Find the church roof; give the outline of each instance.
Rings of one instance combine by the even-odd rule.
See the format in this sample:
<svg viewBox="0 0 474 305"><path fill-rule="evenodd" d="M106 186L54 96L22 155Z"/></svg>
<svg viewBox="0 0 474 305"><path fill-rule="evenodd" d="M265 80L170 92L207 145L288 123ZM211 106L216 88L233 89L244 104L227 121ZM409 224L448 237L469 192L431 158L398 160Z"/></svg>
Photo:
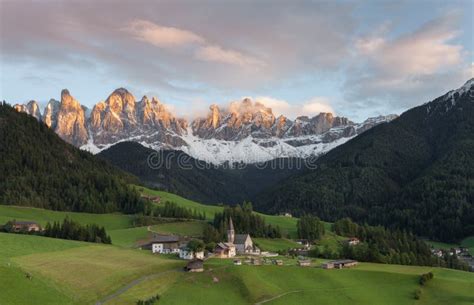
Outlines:
<svg viewBox="0 0 474 305"><path fill-rule="evenodd" d="M249 234L236 234L234 240L234 244L244 244L247 238L248 235L249 237Z"/></svg>
<svg viewBox="0 0 474 305"><path fill-rule="evenodd" d="M229 230L234 230L234 226L233 223L232 218L229 218Z"/></svg>

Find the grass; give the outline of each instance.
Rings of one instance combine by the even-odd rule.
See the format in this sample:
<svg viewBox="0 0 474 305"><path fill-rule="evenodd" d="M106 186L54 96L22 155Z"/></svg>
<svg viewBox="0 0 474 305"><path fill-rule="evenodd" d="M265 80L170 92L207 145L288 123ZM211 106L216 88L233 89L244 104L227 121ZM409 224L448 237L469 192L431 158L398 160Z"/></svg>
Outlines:
<svg viewBox="0 0 474 305"><path fill-rule="evenodd" d="M108 245L102 245L32 236L0 233L0 290L0 304L18 305L31 303L40 304L93 304L131 282L148 275L156 275L134 286L106 304L111 305L132 305L139 299L145 299L160 293L160 304L207 304L252 304L273 298L274 300L264 304L375 304L408 304L436 304L471 305L474 301L474 274L460 271L439 268L362 263L353 269L341 270L324 270L316 267L302 268L294 265L294 260L285 259L287 266L234 266L231 260L211 259L205 262L205 273L184 273L177 270L185 263L169 257L152 255L147 251L134 250ZM422 288L422 300L414 301L413 296L415 289L420 287L418 283L419 274L431 271L435 274L435 278ZM283 240L272 240L272 247L279 247L291 241ZM26 271L33 275L33 280L27 280L24 275ZM313 264L319 266L320 259Z"/></svg>
<svg viewBox="0 0 474 305"><path fill-rule="evenodd" d="M206 219L212 220L216 213L222 212L223 208L224 207L220 206L204 205L177 195L161 191L157 191L146 188L139 186L135 186L139 191L145 194L155 196L161 196L161 202L171 201L174 202L180 206L192 209L206 214ZM296 218L282 216L261 214L256 212L264 218L267 224L279 226L283 234L283 235L287 235L292 238L296 238L296 224L298 219Z"/></svg>
<svg viewBox="0 0 474 305"><path fill-rule="evenodd" d="M153 255L147 251L130 250L109 245L101 245L33 236L1 233L0 236L2 269L7 269L8 275L16 280L7 280L2 276L2 288L15 293L0 294L0 304L25 304L23 296L23 290L38 304L50 304L47 297L58 298L57 304L90 304L104 297L130 282L143 276L176 269L184 265L183 261ZM26 271L34 276L32 280L26 280L24 275ZM50 295L42 296L43 292L39 289L45 289ZM31 284L21 288L25 281ZM42 300L37 299L35 295L40 295Z"/></svg>
<svg viewBox="0 0 474 305"><path fill-rule="evenodd" d="M108 232L112 240L113 245L121 246L122 247L131 248L135 247L138 242L147 239L150 234L146 227L139 227L122 229L114 230Z"/></svg>
<svg viewBox="0 0 474 305"><path fill-rule="evenodd" d="M161 304L253 304L276 297L282 296L264 304L387 304L399 305L416 303L413 297L414 290L419 287L418 278L421 273L431 270L435 271L435 278L424 289L420 304L472 304L474 296L469 290L474 282L474 274L437 268L372 264L362 264L356 268L344 270L325 270L318 268L303 268L295 266L243 266L223 265L222 261L212 260L206 263L207 271L201 274L186 274L162 294ZM218 278L217 282L213 282L213 278ZM439 293L440 288L443 293Z"/></svg>
<svg viewBox="0 0 474 305"><path fill-rule="evenodd" d="M469 249L469 252L474 255L474 236L472 236L464 239L459 243L449 243L437 242L429 240L426 241L427 243L435 248L444 249L456 248L461 246Z"/></svg>
<svg viewBox="0 0 474 305"><path fill-rule="evenodd" d="M166 223L155 225L151 227L152 231L164 234L171 234L192 237L202 237L204 227L206 223L202 221L187 221L185 222L176 222Z"/></svg>
<svg viewBox="0 0 474 305"><path fill-rule="evenodd" d="M263 251L277 252L277 251L281 250L285 250L291 248L298 248L302 247L301 245L291 240L282 238L278 239L253 238L254 242L254 243L258 244L259 248Z"/></svg>
<svg viewBox="0 0 474 305"><path fill-rule="evenodd" d="M98 224L105 227L107 231L132 227L132 216L117 214L95 214L70 212L54 211L36 208L0 205L0 224L3 224L12 219L21 220L32 220L37 222L44 226L47 222L62 221L66 216L82 224Z"/></svg>

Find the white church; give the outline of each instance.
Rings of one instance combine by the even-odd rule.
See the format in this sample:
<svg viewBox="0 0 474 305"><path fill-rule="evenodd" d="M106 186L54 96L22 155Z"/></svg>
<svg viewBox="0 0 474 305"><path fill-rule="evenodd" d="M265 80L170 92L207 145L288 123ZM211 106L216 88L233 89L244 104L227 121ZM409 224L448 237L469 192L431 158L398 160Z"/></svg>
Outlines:
<svg viewBox="0 0 474 305"><path fill-rule="evenodd" d="M216 257L224 258L228 258L233 257L238 254L241 255L249 254L250 255L260 255L260 249L254 245L252 240L249 234L235 234L232 218L229 218L229 227L227 231L227 242L222 242L218 243L215 249L214 253Z"/></svg>

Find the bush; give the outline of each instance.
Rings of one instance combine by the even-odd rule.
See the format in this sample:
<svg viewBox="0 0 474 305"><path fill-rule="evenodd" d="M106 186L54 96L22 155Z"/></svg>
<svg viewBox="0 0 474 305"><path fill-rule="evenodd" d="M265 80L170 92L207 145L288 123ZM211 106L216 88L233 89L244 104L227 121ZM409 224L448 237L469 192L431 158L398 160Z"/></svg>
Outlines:
<svg viewBox="0 0 474 305"><path fill-rule="evenodd" d="M422 294L422 290L420 289L416 289L414 294L414 298L417 300L418 300L420 299Z"/></svg>
<svg viewBox="0 0 474 305"><path fill-rule="evenodd" d="M157 293L157 295L151 297L151 298L144 300L138 300L136 303L136 305L151 305L156 304L159 299L160 299L160 297Z"/></svg>
<svg viewBox="0 0 474 305"><path fill-rule="evenodd" d="M432 272L428 272L430 273L426 273L421 275L419 280L419 284L423 286L424 285L430 280L433 279L434 276Z"/></svg>

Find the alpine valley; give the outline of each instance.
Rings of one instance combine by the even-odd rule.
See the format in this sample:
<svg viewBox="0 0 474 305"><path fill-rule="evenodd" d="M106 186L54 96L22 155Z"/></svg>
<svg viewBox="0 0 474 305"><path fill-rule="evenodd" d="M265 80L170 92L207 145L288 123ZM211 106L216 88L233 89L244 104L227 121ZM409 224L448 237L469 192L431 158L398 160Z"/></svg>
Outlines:
<svg viewBox="0 0 474 305"><path fill-rule="evenodd" d="M278 158L306 158L323 154L378 124L393 120L397 115L380 116L368 119L361 123L355 123L344 117L339 117L329 113L321 113L313 117L300 116L293 120L281 115L276 118L271 109L260 103L247 98L230 104L222 109L214 104L210 106L208 116L201 118L197 118L190 122L170 112L165 104L156 99L143 96L139 102L127 89L119 88L110 94L105 101L97 103L91 110L79 103L66 89L61 91L61 101L51 99L41 114L37 101L32 100L26 105L18 104L14 106L16 110L28 113L43 122L67 142L93 153L97 153L119 142L128 141L138 142L147 147L157 150L162 149L181 150L196 159L217 165L227 163L232 164L236 162L251 163L262 162Z"/></svg>

